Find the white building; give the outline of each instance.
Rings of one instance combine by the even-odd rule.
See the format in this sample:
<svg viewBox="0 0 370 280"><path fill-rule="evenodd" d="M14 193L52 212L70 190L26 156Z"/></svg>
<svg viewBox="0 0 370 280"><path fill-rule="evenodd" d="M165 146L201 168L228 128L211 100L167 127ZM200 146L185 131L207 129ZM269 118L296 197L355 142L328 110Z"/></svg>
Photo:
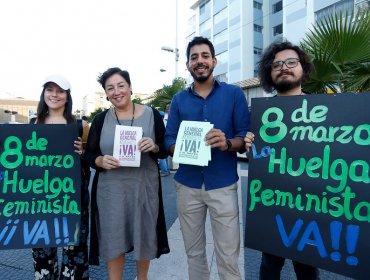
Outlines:
<svg viewBox="0 0 370 280"><path fill-rule="evenodd" d="M262 50L275 40L283 37L296 44L303 38L314 22L327 14L337 13L341 10L363 8L369 8L370 0L364 0L241 0L193 0L188 2L195 15L189 19L188 23L190 27L187 33L187 42L199 35L209 38L214 43L218 63L214 73L218 79L231 83L235 83L258 76L255 68Z"/></svg>

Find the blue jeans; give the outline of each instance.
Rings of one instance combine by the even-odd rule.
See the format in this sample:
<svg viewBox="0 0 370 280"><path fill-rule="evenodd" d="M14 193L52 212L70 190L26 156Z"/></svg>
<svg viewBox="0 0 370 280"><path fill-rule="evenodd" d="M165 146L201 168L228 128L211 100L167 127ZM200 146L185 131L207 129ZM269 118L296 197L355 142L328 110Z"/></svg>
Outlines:
<svg viewBox="0 0 370 280"><path fill-rule="evenodd" d="M166 159L159 159L159 165L161 173L165 174L169 174L168 163L168 158L164 158Z"/></svg>

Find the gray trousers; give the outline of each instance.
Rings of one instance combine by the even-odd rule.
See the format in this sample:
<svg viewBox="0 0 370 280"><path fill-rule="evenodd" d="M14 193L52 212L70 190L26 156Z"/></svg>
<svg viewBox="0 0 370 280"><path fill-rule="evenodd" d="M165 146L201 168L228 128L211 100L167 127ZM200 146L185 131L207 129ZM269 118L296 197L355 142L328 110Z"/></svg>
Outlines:
<svg viewBox="0 0 370 280"><path fill-rule="evenodd" d="M209 210L214 243L215 254L219 276L220 280L242 280L238 266L238 261L240 249L240 235L239 212L237 192L237 183L231 185L223 188L209 191L205 191L204 186L200 189L189 188L175 181L175 185L177 193L177 203L178 215L187 256L189 280L210 280L210 274L206 254L206 245L205 224L207 209Z"/></svg>

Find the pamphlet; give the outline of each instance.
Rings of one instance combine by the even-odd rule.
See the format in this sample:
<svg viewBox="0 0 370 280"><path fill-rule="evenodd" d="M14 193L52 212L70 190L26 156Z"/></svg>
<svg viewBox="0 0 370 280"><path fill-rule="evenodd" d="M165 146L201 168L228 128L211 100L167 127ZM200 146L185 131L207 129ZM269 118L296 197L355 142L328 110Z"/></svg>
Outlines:
<svg viewBox="0 0 370 280"><path fill-rule="evenodd" d="M175 152L174 151L173 161L178 163L202 166L208 166L208 163L211 159L211 150L210 146L206 145L205 136L209 130L213 128L213 124L208 122L188 121L182 121L179 129L176 141Z"/></svg>
<svg viewBox="0 0 370 280"><path fill-rule="evenodd" d="M130 126L116 125L113 152L113 156L119 160L121 166L140 167L141 153L138 149L138 142L142 137L142 127L134 127Z"/></svg>

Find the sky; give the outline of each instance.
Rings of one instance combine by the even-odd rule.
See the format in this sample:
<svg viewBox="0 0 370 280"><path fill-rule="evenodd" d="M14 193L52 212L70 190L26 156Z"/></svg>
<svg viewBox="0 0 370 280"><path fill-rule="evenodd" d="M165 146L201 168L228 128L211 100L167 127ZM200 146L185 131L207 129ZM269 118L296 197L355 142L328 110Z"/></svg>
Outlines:
<svg viewBox="0 0 370 280"><path fill-rule="evenodd" d="M96 81L97 76L108 68L116 66L129 71L133 92L149 94L160 88L165 84L170 84L175 75L175 54L161 50L162 46L176 47L176 0L25 0L0 1L0 98L21 97L38 100L41 92L44 79L50 74L61 74L70 81L72 95L75 107L80 105L84 96L92 92L103 91ZM178 45L180 57L178 64L178 75L186 78L185 63L185 35L187 19L191 11L186 0L178 0ZM159 70L166 69L165 73Z"/></svg>

